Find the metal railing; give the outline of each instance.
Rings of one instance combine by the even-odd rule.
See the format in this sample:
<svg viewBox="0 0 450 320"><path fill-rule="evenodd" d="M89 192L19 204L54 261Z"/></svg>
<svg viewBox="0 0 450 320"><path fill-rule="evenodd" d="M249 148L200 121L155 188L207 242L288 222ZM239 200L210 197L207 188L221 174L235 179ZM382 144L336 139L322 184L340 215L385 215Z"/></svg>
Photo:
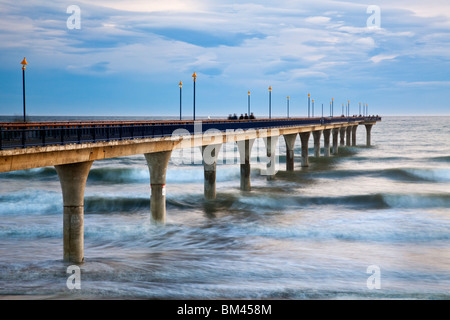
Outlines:
<svg viewBox="0 0 450 320"><path fill-rule="evenodd" d="M0 123L0 150L33 147L43 147L53 145L60 145L103 142L147 138L154 138L172 136L176 130L191 134L203 133L211 129L222 131L230 130L265 129L280 127L284 127L308 125L322 125L342 122L346 123L381 121L380 117L325 117L319 118L264 119L250 120L204 120L195 122L189 121L121 122L123 121L107 122L91 122L77 123L73 122L7 123Z"/></svg>

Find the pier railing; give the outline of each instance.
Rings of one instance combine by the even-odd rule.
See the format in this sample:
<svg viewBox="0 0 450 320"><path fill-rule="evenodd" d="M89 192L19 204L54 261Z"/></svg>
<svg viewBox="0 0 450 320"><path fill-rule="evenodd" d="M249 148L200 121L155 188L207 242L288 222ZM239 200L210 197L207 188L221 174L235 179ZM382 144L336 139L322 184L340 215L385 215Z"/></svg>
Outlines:
<svg viewBox="0 0 450 320"><path fill-rule="evenodd" d="M378 121L382 119L378 117L338 117L304 118L259 119L243 120L212 120L186 121L117 121L109 122L105 121L83 122L56 122L0 123L0 150L33 147L43 147L53 145L77 144L126 140L135 139L165 137L173 135L174 131L181 129L192 134L203 133L211 129L222 131L230 130L265 129L283 127L309 125L321 125L344 122L346 123Z"/></svg>

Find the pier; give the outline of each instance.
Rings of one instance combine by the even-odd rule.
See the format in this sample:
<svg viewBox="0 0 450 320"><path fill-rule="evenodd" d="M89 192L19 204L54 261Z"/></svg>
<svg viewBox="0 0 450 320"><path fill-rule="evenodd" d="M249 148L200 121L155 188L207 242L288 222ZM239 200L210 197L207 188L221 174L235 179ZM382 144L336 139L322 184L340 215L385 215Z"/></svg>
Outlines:
<svg viewBox="0 0 450 320"><path fill-rule="evenodd" d="M166 173L172 152L177 149L200 148L203 157L204 177L204 197L213 201L216 197L216 182L217 158L224 143L237 143L240 157L240 190L251 191L250 162L252 147L257 138L265 141L268 162L263 174L270 180L275 177L276 149L279 138L283 136L286 146L286 171L294 171L294 145L298 134L301 142L301 167L309 167L309 144L311 139L314 147L314 157L324 156L329 157L339 154L339 146L356 146L357 128L361 125L365 127L366 145L371 146L371 128L382 118L378 117L321 117L319 118L293 118L238 120L166 121L120 121L0 123L0 172L6 172L43 167L54 166L60 180L63 197L63 234L64 260L73 263L81 263L84 258L84 195L87 178L93 161L142 154L146 159L150 174L150 204L151 218L154 223L164 223L166 216ZM324 144L321 146L322 135Z"/></svg>

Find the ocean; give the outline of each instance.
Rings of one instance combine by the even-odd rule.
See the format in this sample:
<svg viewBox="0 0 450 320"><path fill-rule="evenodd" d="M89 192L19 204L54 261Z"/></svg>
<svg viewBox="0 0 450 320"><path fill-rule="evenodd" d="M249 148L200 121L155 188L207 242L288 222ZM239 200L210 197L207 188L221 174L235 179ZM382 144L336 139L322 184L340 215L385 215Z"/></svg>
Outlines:
<svg viewBox="0 0 450 320"><path fill-rule="evenodd" d="M450 117L384 117L372 130L372 147L365 147L366 134L363 125L357 129L357 147L340 147L338 156L314 158L312 136L310 142L310 166L302 169L300 138L295 143L295 172L285 172L285 145L282 136L279 141L279 169L273 181L262 175L263 163L253 156L251 177L252 191L239 191L240 167L232 144L223 146L217 169L217 200L205 200L203 193L203 167L200 161L185 161L200 158L200 150L173 152L167 172L167 220L165 225L153 225L150 220L150 186L148 169L143 155L95 161L90 172L85 190L84 250L85 262L79 266L78 274L70 272L71 264L63 261L62 194L57 174L52 167L5 173L0 173L0 299L262 299L293 300L316 299L450 299ZM265 153L262 141L254 146L253 154Z"/></svg>

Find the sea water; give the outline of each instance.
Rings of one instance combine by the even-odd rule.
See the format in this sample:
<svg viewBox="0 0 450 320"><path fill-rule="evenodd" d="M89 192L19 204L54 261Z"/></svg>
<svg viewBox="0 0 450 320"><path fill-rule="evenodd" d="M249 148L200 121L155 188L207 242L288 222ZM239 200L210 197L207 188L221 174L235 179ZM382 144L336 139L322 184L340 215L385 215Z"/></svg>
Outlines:
<svg viewBox="0 0 450 320"><path fill-rule="evenodd" d="M365 147L366 132L364 126L358 127L356 147L340 146L338 156L314 158L310 139L310 167L301 168L301 145L298 137L295 146L295 172L285 172L285 143L280 136L278 172L272 181L262 174L264 164L253 156L251 177L252 191L239 191L240 169L236 146L232 144L223 145L217 168L217 199L208 201L203 197L203 168L199 148L174 152L168 166L166 186L167 206L166 225L155 225L150 222L150 178L144 155L95 161L88 177L85 194L84 249L85 262L79 266L79 290L68 285L70 263L63 262L62 193L54 167L0 173L0 298L21 297L31 298L70 299L124 298L133 299L450 299L450 117L386 117L372 128L372 147ZM264 142L257 142L252 153L264 152Z"/></svg>

